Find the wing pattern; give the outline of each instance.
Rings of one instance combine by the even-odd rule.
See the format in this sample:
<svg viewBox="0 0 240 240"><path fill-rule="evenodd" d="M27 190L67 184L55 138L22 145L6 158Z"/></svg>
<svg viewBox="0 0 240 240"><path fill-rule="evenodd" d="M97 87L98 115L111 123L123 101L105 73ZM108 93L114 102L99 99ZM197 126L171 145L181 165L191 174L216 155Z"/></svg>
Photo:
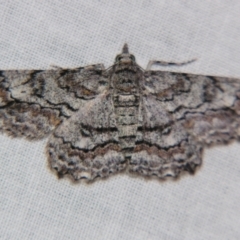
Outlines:
<svg viewBox="0 0 240 240"><path fill-rule="evenodd" d="M117 172L124 171L150 177L155 176L161 179L168 177L178 177L184 172L194 173L196 169L202 162L202 154L205 147L220 144L225 144L235 140L239 140L240 134L240 79L196 75L190 74L159 71L143 70L136 64L134 56L128 52L127 45L124 45L122 53L117 55L114 65L107 70L100 64L73 69L31 70L16 70L0 71L0 131L14 137L24 137L30 140L36 140L49 137L46 151L50 167L60 176L69 176L74 180L85 178L91 181L99 177L103 178Z"/></svg>
<svg viewBox="0 0 240 240"><path fill-rule="evenodd" d="M5 71L0 71L0 131L4 132L12 136L17 137L24 136L29 139L41 139L49 134L63 121L69 117L82 106L86 100L96 97L107 82L101 73L102 69L102 65L94 65L90 67L73 69L41 70L23 70L17 71L13 70ZM98 82L103 83L102 85Z"/></svg>
<svg viewBox="0 0 240 240"><path fill-rule="evenodd" d="M155 175L161 178L168 176L177 177L181 172L186 171L194 173L196 167L201 165L203 148L217 144L226 144L233 140L238 140L240 135L240 93L240 81L236 79L203 76L168 72L154 71L145 72L145 80L143 84L143 110L145 119L140 130L135 150L130 163L130 170L137 173L149 176Z"/></svg>

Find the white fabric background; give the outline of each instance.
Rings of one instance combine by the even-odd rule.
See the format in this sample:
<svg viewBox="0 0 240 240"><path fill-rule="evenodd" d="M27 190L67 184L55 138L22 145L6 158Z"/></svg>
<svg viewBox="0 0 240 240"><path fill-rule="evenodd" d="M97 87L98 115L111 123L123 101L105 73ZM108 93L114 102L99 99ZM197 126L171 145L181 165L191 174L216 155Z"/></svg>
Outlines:
<svg viewBox="0 0 240 240"><path fill-rule="evenodd" d="M14 139L0 135L0 239L145 239L240 239L240 151L238 142L225 147L216 147L205 151L203 165L195 176L187 176L177 181L161 183L155 180L149 181L124 175L117 175L104 181L98 181L92 185L81 184L73 185L67 180L59 180L48 170L45 152L46 140L32 143L22 139ZM124 42L129 44L130 50L136 57L139 64L145 68L149 59L158 59L168 61L183 61L198 57L198 62L179 68L171 68L172 71L178 71L240 78L240 17L240 1L236 0L208 1L204 0L180 1L146 1L142 0L122 1L95 1L91 0L53 1L42 0L36 1L9 1L0 1L0 69L48 69L51 64L63 67L76 67L96 63L104 63L107 68L113 63L115 55L119 53Z"/></svg>

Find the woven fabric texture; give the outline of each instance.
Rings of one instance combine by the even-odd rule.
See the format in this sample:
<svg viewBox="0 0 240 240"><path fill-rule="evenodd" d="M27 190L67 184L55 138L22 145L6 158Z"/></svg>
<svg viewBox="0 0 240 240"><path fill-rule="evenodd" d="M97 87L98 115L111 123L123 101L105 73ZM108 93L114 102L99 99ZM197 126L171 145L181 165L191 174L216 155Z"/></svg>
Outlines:
<svg viewBox="0 0 240 240"><path fill-rule="evenodd" d="M213 148L205 151L203 165L194 176L184 176L178 181L160 182L156 180L146 180L122 174L90 185L84 184L72 184L67 180L58 180L48 169L45 151L46 140L35 142L30 142L23 139L14 139L0 134L0 239L72 239L192 239L219 239L240 239L240 205L240 156L239 143ZM240 20L239 16L240 4L239 0L205 1L163 1L129 1L82 1L77 0L69 1L15 1L0 1L0 69L48 69L52 65L72 68L101 62L107 67L111 66L116 54L120 52L123 44L127 42L131 51L136 57L138 64L145 68L149 60L175 61L180 62L196 58L197 62L181 67L157 67L159 69L200 74L240 78Z"/></svg>

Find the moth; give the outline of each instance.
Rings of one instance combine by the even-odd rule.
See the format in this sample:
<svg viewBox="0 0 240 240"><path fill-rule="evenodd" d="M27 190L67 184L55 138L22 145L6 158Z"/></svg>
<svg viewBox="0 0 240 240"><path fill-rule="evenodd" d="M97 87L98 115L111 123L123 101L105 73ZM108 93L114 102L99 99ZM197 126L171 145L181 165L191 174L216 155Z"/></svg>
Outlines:
<svg viewBox="0 0 240 240"><path fill-rule="evenodd" d="M162 179L169 177L176 178L186 172L192 174L202 162L202 156L204 148L214 145L228 143L234 140L239 140L240 134L240 79L198 75L165 71L156 71L150 70L153 64L167 64L160 61L150 61L147 70L142 69L136 62L134 55L130 54L126 43L122 48L122 53L116 56L114 64L106 70L102 64L93 65L71 69L58 68L47 70L14 70L0 71L0 131L14 137L23 137L29 140L38 140L49 137L46 149L48 161L51 169L56 172L59 177L69 176L74 182L84 178L90 181L124 171L142 176L155 177Z"/></svg>

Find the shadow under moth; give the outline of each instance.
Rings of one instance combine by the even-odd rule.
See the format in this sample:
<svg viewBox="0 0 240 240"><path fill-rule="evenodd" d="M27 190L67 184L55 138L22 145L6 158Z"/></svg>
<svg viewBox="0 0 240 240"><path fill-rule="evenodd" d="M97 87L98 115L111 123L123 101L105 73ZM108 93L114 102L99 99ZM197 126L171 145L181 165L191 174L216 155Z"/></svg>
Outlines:
<svg viewBox="0 0 240 240"><path fill-rule="evenodd" d="M125 171L143 176L156 177L162 179L169 177L177 178L184 172L194 173L197 167L201 165L203 149L212 145L225 144L235 140L239 140L240 134L240 79L198 75L165 71L156 71L150 70L153 64L178 65L159 61L150 61L146 71L136 63L135 56L129 53L127 44L125 44L121 54L117 55L114 64L106 70L102 64L93 65L71 69L58 68L47 70L12 70L0 71L0 131L14 137L24 137L29 140L38 140L49 137L46 149L50 167L60 176L69 176L72 180L77 181L83 178L91 181L97 178L104 178L115 173Z"/></svg>

